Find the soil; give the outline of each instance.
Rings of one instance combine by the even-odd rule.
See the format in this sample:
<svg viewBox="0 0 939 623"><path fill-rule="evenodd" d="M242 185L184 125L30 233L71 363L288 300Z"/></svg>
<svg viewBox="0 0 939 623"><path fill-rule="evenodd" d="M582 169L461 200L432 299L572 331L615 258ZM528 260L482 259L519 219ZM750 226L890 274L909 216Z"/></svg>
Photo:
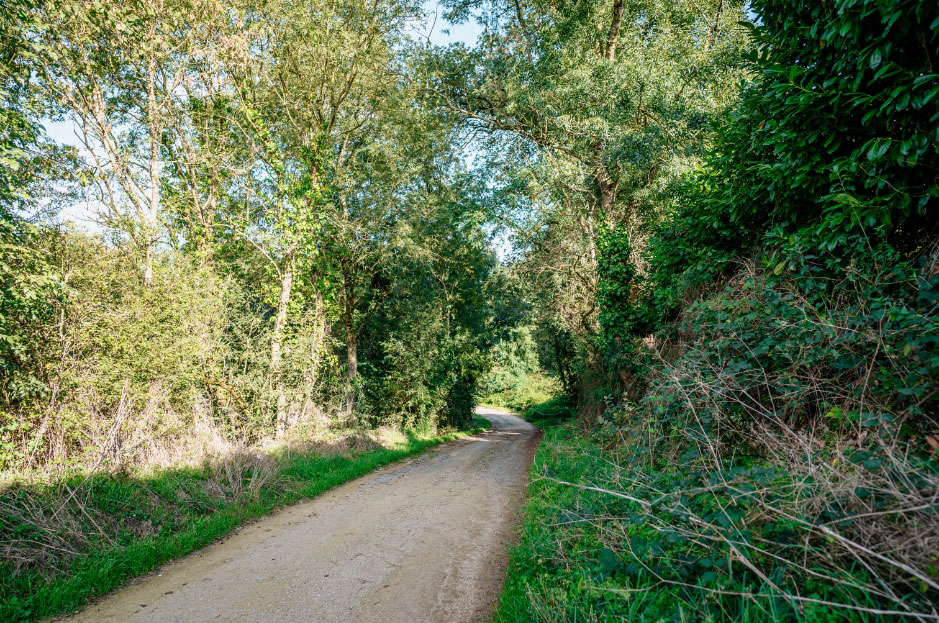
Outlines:
<svg viewBox="0 0 939 623"><path fill-rule="evenodd" d="M512 415L489 409L476 410L493 423L490 431L441 445L417 457L390 465L241 529L231 537L170 564L64 620L79 623L127 622L168 623L220 622L295 623L346 621L392 623L488 621L492 615L507 567L507 548L515 539L529 468L541 434L534 426Z"/></svg>

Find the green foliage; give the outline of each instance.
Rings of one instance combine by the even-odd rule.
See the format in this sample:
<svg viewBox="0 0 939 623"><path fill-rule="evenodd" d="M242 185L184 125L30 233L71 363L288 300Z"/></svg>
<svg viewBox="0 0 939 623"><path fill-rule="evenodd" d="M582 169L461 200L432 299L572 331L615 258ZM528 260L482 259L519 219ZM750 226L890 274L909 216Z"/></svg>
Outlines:
<svg viewBox="0 0 939 623"><path fill-rule="evenodd" d="M868 264L866 251L886 243L902 256L918 252L934 232L938 186L934 172L939 162L935 146L939 132L939 76L934 70L939 42L939 12L933 3L902 0L887 2L846 0L830 3L766 1L752 3L759 20L751 29L756 47L746 60L755 79L744 88L739 106L721 126L701 172L690 182L686 198L654 232L648 248L649 273L644 332L671 318L683 300L693 299L718 276L732 269L733 258L752 254L761 246L772 245L773 273L783 273L789 259L804 257L825 265L832 275L855 261Z"/></svg>
<svg viewBox="0 0 939 623"><path fill-rule="evenodd" d="M47 49L27 34L38 26L36 17L32 12L37 3L33 0L10 0L0 10L0 92L0 215L5 219L11 216L11 206L25 198L29 184L34 181L41 169L41 159L37 157L36 148L41 136L41 128L36 117L44 111L44 106L30 89L31 75L41 63L40 57Z"/></svg>
<svg viewBox="0 0 939 623"><path fill-rule="evenodd" d="M363 410L375 424L388 423L406 426L444 424L454 426L465 426L472 417L477 383L486 371L487 334L494 313L487 295L495 264L480 222L481 217L475 204L467 198L464 179L458 179L450 189L440 191L436 197L424 196L425 188L414 200L433 206L440 201L439 209L407 229L397 245L398 255L386 264L381 279L381 303L363 325L363 339L361 343Z"/></svg>
<svg viewBox="0 0 939 623"><path fill-rule="evenodd" d="M546 401L559 390L559 385L556 379L546 375L542 371L518 378L515 378L512 385L501 391L494 393L482 394L479 399L480 403L508 409L516 412L525 410L531 406ZM498 367L494 371L498 374Z"/></svg>
<svg viewBox="0 0 939 623"><path fill-rule="evenodd" d="M739 556L752 556L752 564L771 562L759 553L775 543L784 551L798 543L798 522L782 519L754 528L755 491L768 485L779 491L794 485L783 471L753 463L725 475L709 474L697 489L697 476L666 457L648 463L605 451L557 417L539 417L538 413L564 413L555 403L535 407L524 415L546 428L535 459L520 543L511 551L509 570L495 619L500 622L623 621L720 621L865 622L885 619L863 608L878 609L877 601L850 586L867 581L864 569L846 570L841 582L818 581L815 577L802 578L794 592L807 600L799 604L779 598L774 588L790 582L792 577L779 568L762 579L751 575ZM685 530L682 520L706 522L710 528L703 537ZM863 610L850 611L811 601L855 604ZM625 490L618 485L625 481L632 484ZM727 542L715 537L728 532ZM654 501L651 506L636 501Z"/></svg>
<svg viewBox="0 0 939 623"><path fill-rule="evenodd" d="M793 611L770 601L766 605L733 599L708 598L705 593L660 584L653 573L665 570L666 553L683 549L684 544L658 533L642 523L630 521L637 511L629 502L617 501L601 492L579 489L567 483L595 486L615 479L618 468L602 455L598 448L577 434L569 424L548 426L535 459L520 543L511 552L509 570L495 620L503 623L527 621L551 622L572 621L736 621L785 620ZM703 561L721 558L715 550L684 563L700 577L716 567ZM725 590L751 590L745 583L725 580L720 582L701 580L703 586ZM693 584L698 580L690 573L681 578Z"/></svg>
<svg viewBox="0 0 939 623"><path fill-rule="evenodd" d="M490 354L493 360L492 370L487 376L484 383L480 389L486 395L498 394L511 389L521 383L523 379L539 371L538 355L530 327L521 326L512 330L510 334L494 346Z"/></svg>
<svg viewBox="0 0 939 623"><path fill-rule="evenodd" d="M830 251L844 244L849 233L884 234L900 230L904 243L916 245L939 193L939 186L931 172L938 164L934 143L939 136L939 75L932 70L939 43L939 8L929 2L844 0L829 6L806 3L765 2L753 5L763 23L754 31L759 50L753 57L754 69L760 70L759 101L745 100L742 107L751 123L759 113L766 124L751 134L752 142L762 146L756 154L744 152L738 155L760 156L749 168L764 185L758 190L752 187L735 201L731 221L743 220L769 206L776 206L767 220L782 229L783 237L795 229L815 239L817 251Z"/></svg>
<svg viewBox="0 0 939 623"><path fill-rule="evenodd" d="M526 407L521 414L524 419L535 424L541 428L545 429L563 422L572 419L574 415L572 402L570 396L563 394L557 394L547 400Z"/></svg>
<svg viewBox="0 0 939 623"><path fill-rule="evenodd" d="M487 26L475 50L454 46L434 54L435 86L443 105L463 116L470 131L485 131L485 197L500 213L499 223L512 223L514 249L521 257L515 270L537 288L538 305L547 311L539 321L568 343L551 347L564 356L551 364L569 393L576 390L578 371L574 362L587 352L594 362L600 307L597 302L598 287L625 303L616 283L597 284L603 253L597 249L604 227L615 223L615 231L639 233L642 225L677 200L681 177L694 169L707 144L709 123L733 104L738 82L745 74L737 62L747 39L746 30L737 23L744 16L743 3L720 0L642 0L633 2L569 3L540 0L521 3L455 0L444 2L447 18L459 21L475 16ZM621 307L607 313L605 332L621 333ZM631 270L616 258L605 266ZM639 251L643 241L639 236L633 245Z"/></svg>
<svg viewBox="0 0 939 623"><path fill-rule="evenodd" d="M41 391L17 397L9 393L8 408L2 413L4 450L0 463L6 468L53 459L61 461L96 461L108 456L119 463L135 460L163 445L183 440L201 418L209 417L207 425L216 424L204 410L215 407L219 416L228 415L231 437L249 441L265 433L263 373L268 362L245 349L252 340L264 340L264 331L252 324L239 326L239 315L251 304L237 283L183 261L156 264L150 286L140 282L137 264L92 238L80 234L46 235L55 244L18 250L17 257L25 259L38 252L53 253L57 264L43 281L56 287L39 301L44 313L31 313L32 339L20 342L29 359L19 359L13 350L9 362L29 361L20 368L32 374ZM110 446L116 433L129 436L126 452ZM55 418L43 406L47 399L58 406ZM32 292L21 281L30 273L22 271L18 292ZM11 375L10 391L23 384Z"/></svg>
<svg viewBox="0 0 939 623"><path fill-rule="evenodd" d="M876 427L902 437L925 431L935 424L931 421L936 405L934 384L939 372L939 315L935 312L939 294L939 278L925 257L915 263L899 262L893 253L870 255L872 265L850 269L837 281L826 278L823 269L809 262L792 262L794 278L781 280L774 273L772 261L756 277L746 278L686 310L686 318L675 328L703 343L694 356L707 358L707 367L724 366L738 376L758 373L779 375L781 382L760 399L761 404L776 403L775 414L795 424L833 406L821 401L827 392L837 395L838 406L853 413L854 422L863 427ZM809 397L808 384L823 377L825 386L815 388Z"/></svg>
<svg viewBox="0 0 939 623"><path fill-rule="evenodd" d="M510 409L516 411L523 411L533 404L544 402L558 391L557 381L546 374L541 365L536 343L530 326L521 325L510 330L506 336L495 344L490 352L491 366L479 386L479 396L482 403Z"/></svg>
<svg viewBox="0 0 939 623"><path fill-rule="evenodd" d="M474 201L459 159L454 121L425 101L426 69L405 33L421 10L414 0L313 4L288 0L193 6L186 2L81 2L16 0L0 11L0 121L0 395L0 470L84 464L126 467L180 459L199 452L200 435L247 443L346 424L434 427L468 423L478 379L484 374L493 312L485 295L495 263L484 228L485 210ZM79 201L95 210L100 233L92 236L55 226L56 210ZM83 151L52 145L41 128L49 119L72 125Z"/></svg>
<svg viewBox="0 0 939 623"><path fill-rule="evenodd" d="M887 253L874 256L878 263L855 267L836 280L827 278L823 269L806 261L794 266L798 279L775 276L772 262L685 309L679 323L657 335L661 348L648 354L643 374L644 394L634 402L625 402L605 412L597 440L625 454L624 464L649 464L648 476L631 476L633 494L647 487L646 500L669 491L684 512L668 520L669 529L698 533L685 522L700 521L728 534L717 540L753 544L749 534L780 534L759 548L775 557L753 556L753 564L790 594L809 594L817 589L812 576L785 551L790 543L800 542L799 555L813 561L812 570L861 588L857 592L847 591L829 599L852 608L896 609L897 601L878 592L882 582L889 582L895 594L906 595L905 606L923 611L937 589L882 567L883 561L854 548L851 542L890 543L935 530L935 516L928 500L939 482L939 469L929 431L935 428L936 341L938 337L935 258L922 258L914 265ZM746 540L720 521L707 499L684 498L689 491L722 491L719 501L745 510ZM933 562L919 550L891 546L891 559L927 575ZM847 541L830 541L821 526L833 525ZM857 575L850 561L863 558L868 573ZM890 522L871 522L872 513L898 515Z"/></svg>
<svg viewBox="0 0 939 623"><path fill-rule="evenodd" d="M40 398L49 391L42 366L41 351L35 347L46 339L45 330L53 324L57 301L62 295L62 285L51 263L51 251L58 236L53 232L43 232L34 226L14 217L0 216L0 391L2 395L2 412L27 400ZM4 450L0 450L0 466L4 463Z"/></svg>
<svg viewBox="0 0 939 623"><path fill-rule="evenodd" d="M600 310L598 318L601 344L608 348L614 344L626 342L634 329L634 319L635 315L633 290L637 276L632 257L628 234L622 227L604 229L597 237L597 285L596 300Z"/></svg>
<svg viewBox="0 0 939 623"><path fill-rule="evenodd" d="M589 443L564 430L546 435L542 468L535 473L529 524L512 567L523 577L508 584L502 605L503 620L883 620L885 611L931 612L936 599L935 558L903 544L937 531L933 496L939 482L935 447L939 332L936 230L937 178L939 8L930 2L848 0L823 3L765 0L750 4L758 19L748 26L755 44L742 66L750 76L732 113L718 123L701 165L658 218L596 235L598 329L606 356L605 406ZM627 231L651 235L632 269Z"/></svg>

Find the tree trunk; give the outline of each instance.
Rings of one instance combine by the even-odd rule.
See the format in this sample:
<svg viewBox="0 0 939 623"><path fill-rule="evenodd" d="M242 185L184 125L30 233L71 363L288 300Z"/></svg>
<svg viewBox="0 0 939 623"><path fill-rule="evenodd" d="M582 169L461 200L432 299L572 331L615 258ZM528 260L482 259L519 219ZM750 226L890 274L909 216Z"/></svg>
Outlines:
<svg viewBox="0 0 939 623"><path fill-rule="evenodd" d="M305 421L310 410L320 411L313 403L315 387L319 377L323 348L327 331L327 322L323 297L319 290L314 291L313 328L309 354L309 365L304 374L303 389L303 398L301 411L288 423L291 427L301 421Z"/></svg>
<svg viewBox="0 0 939 623"><path fill-rule="evenodd" d="M618 39L618 35L622 22L624 6L623 0L614 0L611 23L608 33L604 54L605 58L611 62L615 61L616 50L616 46Z"/></svg>
<svg viewBox="0 0 939 623"><path fill-rule="evenodd" d="M564 364L564 360L560 338L557 332L554 333L555 352L556 362L564 391L567 392L570 386L568 376L567 376Z"/></svg>
<svg viewBox="0 0 939 623"><path fill-rule="evenodd" d="M355 325L355 298L353 278L347 266L343 266L343 273L344 307L342 317L346 335L347 369L345 388L345 394L344 417L350 418L354 410L354 403L355 383L357 375L357 329Z"/></svg>
<svg viewBox="0 0 939 623"><path fill-rule="evenodd" d="M346 396L345 415L347 418L351 416L354 410L355 386L355 382L357 375L357 336L354 330L347 329L346 334L347 359Z"/></svg>
<svg viewBox="0 0 939 623"><path fill-rule="evenodd" d="M153 259L152 246L149 241L146 244L145 253L144 284L148 286L152 285L153 275Z"/></svg>
<svg viewBox="0 0 939 623"><path fill-rule="evenodd" d="M614 181L605 167L602 163L598 163L595 178L597 182L600 194L600 217L610 222L612 218L612 209L614 205L616 196L616 187Z"/></svg>
<svg viewBox="0 0 939 623"><path fill-rule="evenodd" d="M282 274L280 295L271 342L271 360L270 367L277 404L275 429L277 436L282 436L286 431L286 395L283 381L282 364L282 344L293 280L294 276L292 264L291 262Z"/></svg>

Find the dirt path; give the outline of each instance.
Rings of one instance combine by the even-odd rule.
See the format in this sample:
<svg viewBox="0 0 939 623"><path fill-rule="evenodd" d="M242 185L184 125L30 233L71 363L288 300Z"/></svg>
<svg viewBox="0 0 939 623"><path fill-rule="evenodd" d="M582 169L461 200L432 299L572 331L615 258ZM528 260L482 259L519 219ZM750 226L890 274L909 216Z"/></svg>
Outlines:
<svg viewBox="0 0 939 623"><path fill-rule="evenodd" d="M76 622L120 622L187 623L210 622L302 623L351 621L393 623L485 621L490 617L502 583L507 560L506 545L512 540L529 467L540 436L536 428L517 417L490 410L479 409L493 424L491 431L445 444L420 456L384 468L244 528L230 538L169 565L66 620Z"/></svg>

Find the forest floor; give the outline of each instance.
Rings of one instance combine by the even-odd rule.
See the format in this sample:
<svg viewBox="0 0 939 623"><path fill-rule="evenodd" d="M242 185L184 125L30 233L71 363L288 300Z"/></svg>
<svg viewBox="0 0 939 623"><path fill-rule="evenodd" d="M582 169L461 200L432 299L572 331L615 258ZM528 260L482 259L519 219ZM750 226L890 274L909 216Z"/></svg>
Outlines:
<svg viewBox="0 0 939 623"><path fill-rule="evenodd" d="M507 563L507 547L517 534L517 520L541 431L519 418L489 408L477 411L493 423L489 431L447 443L417 457L384 468L245 527L227 539L166 566L65 620L77 623L117 621L159 623L205 621L285 623L304 621L449 622L489 620L499 595Z"/></svg>

